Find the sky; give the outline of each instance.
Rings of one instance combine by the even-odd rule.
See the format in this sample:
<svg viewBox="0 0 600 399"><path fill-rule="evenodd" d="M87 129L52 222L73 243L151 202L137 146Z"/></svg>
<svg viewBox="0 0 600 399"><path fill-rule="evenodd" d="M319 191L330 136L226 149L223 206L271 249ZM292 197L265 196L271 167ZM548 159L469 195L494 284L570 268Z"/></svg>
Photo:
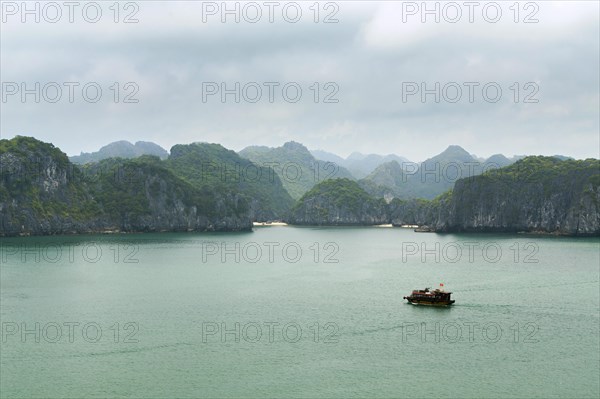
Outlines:
<svg viewBox="0 0 600 399"><path fill-rule="evenodd" d="M518 154L567 155L577 158L600 157L599 1L479 2L388 1L284 2L205 2L193 1L75 2L71 9L62 2L1 2L0 42L2 94L0 132L2 139L24 134L52 143L70 155L94 151L115 140L152 141L168 149L176 143L215 142L237 151L249 145L279 146L290 140L343 156L354 152L402 155L413 161L423 160L455 144L483 158L499 152L509 156Z"/></svg>

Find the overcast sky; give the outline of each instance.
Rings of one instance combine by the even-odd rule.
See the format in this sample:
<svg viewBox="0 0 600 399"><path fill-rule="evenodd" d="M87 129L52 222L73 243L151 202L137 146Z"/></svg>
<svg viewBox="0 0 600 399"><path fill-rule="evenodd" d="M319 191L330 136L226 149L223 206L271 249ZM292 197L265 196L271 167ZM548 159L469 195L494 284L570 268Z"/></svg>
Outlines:
<svg viewBox="0 0 600 399"><path fill-rule="evenodd" d="M521 2L517 11L510 2L499 2L500 17L495 3L480 2L472 9L460 1L440 9L439 23L433 14L423 14L421 2L320 2L317 24L313 2L279 3L274 7L271 24L268 5L261 1L248 5L240 1L239 24L233 15L222 15L221 2L121 2L118 15L112 1L96 3L103 14L95 24L97 7L81 1L72 11L58 1L59 9L40 2L39 23L35 14L23 14L21 2L2 2L1 49L2 101L1 138L28 135L53 143L70 155L93 151L110 142L123 139L153 141L168 149L174 144L198 141L216 142L237 151L249 145L278 146L293 139L312 149L321 149L345 156L352 152L398 154L417 162L442 151L449 145L458 144L477 156L527 154L562 154L581 158L600 156L599 113L599 3L595 1L553 1ZM240 103L235 103L235 93L221 99L221 84L234 91L239 81ZM33 92L22 97L23 87L34 91L39 81L39 104ZM435 83L439 82L439 102L435 102ZM96 103L92 102L99 86L103 90ZM303 91L297 102L293 102L298 86ZM422 84L430 91L422 102ZM70 103L68 86L71 81L74 93ZM257 86L261 87L262 95L255 103ZM127 94L138 103L124 103ZM302 14L295 24L296 14L298 4ZM62 97L57 99L56 87L61 87ZM82 87L87 84L87 98L82 95ZM138 23L123 23L126 16Z"/></svg>

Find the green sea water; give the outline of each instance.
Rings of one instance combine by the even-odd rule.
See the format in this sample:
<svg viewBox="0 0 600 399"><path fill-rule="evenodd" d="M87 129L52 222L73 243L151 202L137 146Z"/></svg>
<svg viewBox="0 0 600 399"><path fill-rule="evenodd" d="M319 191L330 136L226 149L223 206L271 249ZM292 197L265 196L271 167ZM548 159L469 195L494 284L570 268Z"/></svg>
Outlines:
<svg viewBox="0 0 600 399"><path fill-rule="evenodd" d="M397 228L307 228L272 226L237 234L145 234L1 239L0 318L2 329L0 360L0 396L8 398L55 397L128 397L132 398L177 397L378 397L422 398L426 397L479 398L597 398L600 394L600 241L596 238L567 238L518 235L438 235ZM417 288L437 287L441 282L457 302L451 308L431 308L409 305L401 298Z"/></svg>

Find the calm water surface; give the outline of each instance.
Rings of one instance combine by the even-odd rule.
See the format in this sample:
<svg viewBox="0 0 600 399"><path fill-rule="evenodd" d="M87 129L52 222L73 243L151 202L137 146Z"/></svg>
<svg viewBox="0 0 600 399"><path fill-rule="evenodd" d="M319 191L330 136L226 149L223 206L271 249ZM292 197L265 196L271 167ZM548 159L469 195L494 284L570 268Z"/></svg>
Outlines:
<svg viewBox="0 0 600 399"><path fill-rule="evenodd" d="M406 229L265 227L241 234L156 234L2 239L0 275L2 338L0 359L0 396L5 397L340 397L422 397L515 398L519 397L596 398L600 395L600 242L597 238L579 239L514 235L443 235L416 233ZM442 283L452 292L457 304L446 309L411 306L401 298L412 290Z"/></svg>

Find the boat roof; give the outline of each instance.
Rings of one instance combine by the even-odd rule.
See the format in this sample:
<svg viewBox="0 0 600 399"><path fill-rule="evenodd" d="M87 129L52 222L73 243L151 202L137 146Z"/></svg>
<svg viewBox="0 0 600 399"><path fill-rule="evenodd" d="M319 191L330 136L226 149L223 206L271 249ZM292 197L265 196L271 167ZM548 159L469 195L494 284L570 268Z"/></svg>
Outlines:
<svg viewBox="0 0 600 399"><path fill-rule="evenodd" d="M421 293L431 295L433 295L437 293L449 294L453 293L449 291L443 291L438 289L432 290L426 289L424 290L413 290L413 293Z"/></svg>

